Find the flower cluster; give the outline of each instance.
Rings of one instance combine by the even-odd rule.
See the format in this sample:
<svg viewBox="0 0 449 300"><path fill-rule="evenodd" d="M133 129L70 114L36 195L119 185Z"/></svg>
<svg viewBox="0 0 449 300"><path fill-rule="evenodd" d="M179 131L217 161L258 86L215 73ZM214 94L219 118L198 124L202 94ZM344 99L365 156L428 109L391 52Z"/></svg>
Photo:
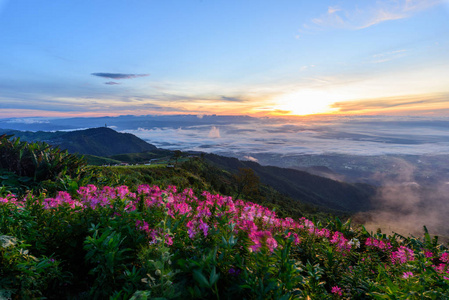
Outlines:
<svg viewBox="0 0 449 300"><path fill-rule="evenodd" d="M397 249L398 250L391 253L390 258L393 264L403 264L409 261L414 261L415 259L413 250L404 246L401 246Z"/></svg>
<svg viewBox="0 0 449 300"><path fill-rule="evenodd" d="M263 260L266 254L271 264L282 260L286 264L294 261L296 267L288 269L291 274L313 274L317 278L328 272L325 277L318 280L328 280L323 278L333 278L324 285L317 285L315 289L325 289L327 294L331 293L333 298L357 296L352 294L348 281L338 279L341 272L346 276L359 276L361 280L372 280L376 276L395 276L400 279L398 284L410 284L424 274L416 266L424 260L426 268L435 270L440 279L449 280L449 252L443 248L422 245L395 240L394 237L375 238L367 232L356 232L350 228L332 226L324 227L305 218L295 219L278 217L274 211L255 203L236 200L226 196L216 195L206 191L199 195L191 189L179 190L174 185L162 190L159 186L139 185L135 193L126 186L111 187L107 186L101 188L94 185L79 188L76 195L63 191L57 192L54 197L28 197L22 200L11 194L0 198L0 207L6 207L7 215L12 210L23 211L29 203L40 205L47 215L69 212L82 218L83 213L97 217L112 216L112 221L129 226L124 232L131 232L135 241L151 248L167 252L179 253L181 249L188 249L189 253L200 252L203 245L215 246L222 260L229 260L213 266L227 280L234 280L244 276L256 276L257 272L248 271ZM267 269L274 273L273 280L277 280L277 268L270 265ZM263 259L249 266L245 263L256 257ZM208 278L213 278L214 268L203 268L209 272ZM304 266L309 260L314 264L307 272ZM332 259L332 269L323 271L322 266L327 266ZM231 252L238 248L238 256ZM219 248L226 244L226 251ZM333 228L344 228L337 231Z"/></svg>
<svg viewBox="0 0 449 300"><path fill-rule="evenodd" d="M390 242L386 241L379 240L374 238L367 238L366 243L365 241L365 246L372 248L376 248L382 250L388 250L392 249Z"/></svg>

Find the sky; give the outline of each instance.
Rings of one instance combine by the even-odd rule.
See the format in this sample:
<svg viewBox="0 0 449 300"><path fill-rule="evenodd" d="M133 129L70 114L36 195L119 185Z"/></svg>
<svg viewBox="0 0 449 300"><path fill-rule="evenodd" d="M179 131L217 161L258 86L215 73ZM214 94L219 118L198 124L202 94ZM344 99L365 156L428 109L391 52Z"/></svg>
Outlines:
<svg viewBox="0 0 449 300"><path fill-rule="evenodd" d="M396 115L449 116L449 0L304 1L200 0L147 1L86 0L68 1L0 0L0 118L29 117L88 117L97 116L191 114L200 116L209 114L263 116L283 116L321 114L346 115Z"/></svg>

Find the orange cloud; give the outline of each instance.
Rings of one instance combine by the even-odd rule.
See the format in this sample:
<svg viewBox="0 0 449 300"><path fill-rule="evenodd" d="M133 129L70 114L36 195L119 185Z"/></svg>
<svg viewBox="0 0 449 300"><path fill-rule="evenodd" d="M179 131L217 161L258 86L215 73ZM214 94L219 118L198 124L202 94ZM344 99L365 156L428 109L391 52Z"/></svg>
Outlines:
<svg viewBox="0 0 449 300"><path fill-rule="evenodd" d="M449 93L435 93L433 94L407 95L402 96L384 97L369 99L363 99L351 101L344 101L333 103L330 107L337 109L338 113L349 114L359 114L382 113L428 112L444 109L449 110Z"/></svg>

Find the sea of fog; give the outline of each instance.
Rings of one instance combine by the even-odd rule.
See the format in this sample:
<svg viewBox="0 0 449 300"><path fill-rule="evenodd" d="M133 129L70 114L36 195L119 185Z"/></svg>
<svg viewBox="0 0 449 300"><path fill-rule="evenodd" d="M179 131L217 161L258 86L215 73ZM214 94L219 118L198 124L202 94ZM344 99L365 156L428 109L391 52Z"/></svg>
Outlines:
<svg viewBox="0 0 449 300"><path fill-rule="evenodd" d="M128 116L89 118L52 119L44 118L13 118L0 120L0 128L37 131L72 130L103 126L107 126L121 132L131 133L161 148L210 152L219 154L229 153L250 155L260 153L272 153L292 155L338 153L353 155L414 154L449 154L449 120L441 117L373 116L325 116L294 118L254 118L246 116L184 115L172 116Z"/></svg>
<svg viewBox="0 0 449 300"><path fill-rule="evenodd" d="M137 136L161 148L200 151L215 153L230 153L250 155L260 153L272 153L292 155L338 153L354 155L413 154L449 154L449 121L440 119L404 117L400 118L384 117L344 117L334 118L326 118L312 118L292 120L276 119L253 119L242 122L222 124L199 124L186 126L154 127L142 127L124 130Z"/></svg>

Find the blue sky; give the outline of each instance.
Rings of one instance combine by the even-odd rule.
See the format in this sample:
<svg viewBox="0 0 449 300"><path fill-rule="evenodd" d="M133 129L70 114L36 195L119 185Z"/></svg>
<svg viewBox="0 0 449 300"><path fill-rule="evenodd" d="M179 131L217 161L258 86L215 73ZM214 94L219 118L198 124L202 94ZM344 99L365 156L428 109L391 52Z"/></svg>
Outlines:
<svg viewBox="0 0 449 300"><path fill-rule="evenodd" d="M449 2L445 0L319 1L232 1L228 0L136 1L44 1L0 0L0 117L47 116L93 116L135 114L199 114L298 115L322 113L345 114L389 114L444 115L449 112Z"/></svg>

